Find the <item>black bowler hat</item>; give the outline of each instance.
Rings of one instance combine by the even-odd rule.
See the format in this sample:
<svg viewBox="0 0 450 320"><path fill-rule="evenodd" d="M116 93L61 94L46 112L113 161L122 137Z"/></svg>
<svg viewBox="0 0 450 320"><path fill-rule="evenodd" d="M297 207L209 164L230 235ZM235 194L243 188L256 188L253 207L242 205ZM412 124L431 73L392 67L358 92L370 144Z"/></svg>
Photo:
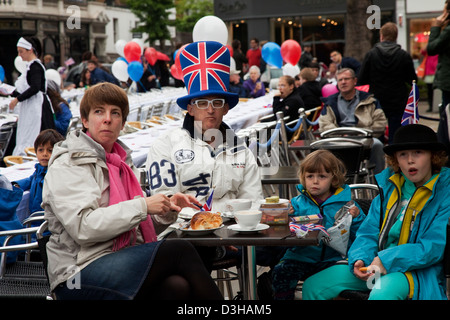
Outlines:
<svg viewBox="0 0 450 320"><path fill-rule="evenodd" d="M411 124L409 125L403 126L397 130L395 134L394 133L393 143L383 148L384 152L388 155L392 156L396 151L405 150L420 149L433 151L442 150L448 152L446 146L442 143L438 142L437 135L432 129L427 126L418 124Z"/></svg>

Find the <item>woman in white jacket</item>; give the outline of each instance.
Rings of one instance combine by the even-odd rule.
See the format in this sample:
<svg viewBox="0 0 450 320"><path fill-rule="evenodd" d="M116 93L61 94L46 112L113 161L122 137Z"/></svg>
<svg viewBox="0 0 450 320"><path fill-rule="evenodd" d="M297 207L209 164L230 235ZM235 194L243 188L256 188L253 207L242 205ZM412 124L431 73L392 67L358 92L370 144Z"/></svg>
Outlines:
<svg viewBox="0 0 450 320"><path fill-rule="evenodd" d="M181 207L199 204L195 197L178 193L170 197L160 194L145 198L135 174L128 148L116 140L129 112L127 96L123 90L113 84L101 83L86 91L80 106L83 130L70 133L65 141L55 146L44 183L43 196L43 206L51 235L47 245L48 271L51 288L58 299L213 299L222 299L221 295L193 247L186 241L156 241L157 234L174 222Z"/></svg>

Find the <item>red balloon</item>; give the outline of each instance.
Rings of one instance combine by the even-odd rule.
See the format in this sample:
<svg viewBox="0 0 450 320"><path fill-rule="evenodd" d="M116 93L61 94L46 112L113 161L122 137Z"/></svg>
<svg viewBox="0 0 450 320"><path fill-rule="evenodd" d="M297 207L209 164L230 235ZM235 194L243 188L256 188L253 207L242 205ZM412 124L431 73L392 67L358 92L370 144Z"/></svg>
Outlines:
<svg viewBox="0 0 450 320"><path fill-rule="evenodd" d="M173 64L170 68L170 71L172 75L175 79L182 80L183 80L183 77L181 69L178 69L176 65L177 64Z"/></svg>
<svg viewBox="0 0 450 320"><path fill-rule="evenodd" d="M290 39L285 41L284 41L281 46L281 55L284 61L293 65L297 64L301 56L302 50L300 45L297 41Z"/></svg>
<svg viewBox="0 0 450 320"><path fill-rule="evenodd" d="M190 43L186 44L181 47L177 50L177 53L175 59L175 64L177 69L178 69L181 73L182 69L180 62L180 54L188 44Z"/></svg>
<svg viewBox="0 0 450 320"><path fill-rule="evenodd" d="M149 63L151 65L155 65L155 64L158 59L158 55L156 49L150 47L145 50L144 55L146 59Z"/></svg>
<svg viewBox="0 0 450 320"><path fill-rule="evenodd" d="M135 61L139 61L141 56L141 48L139 44L133 41L129 41L124 47L124 55L126 59L129 63Z"/></svg>

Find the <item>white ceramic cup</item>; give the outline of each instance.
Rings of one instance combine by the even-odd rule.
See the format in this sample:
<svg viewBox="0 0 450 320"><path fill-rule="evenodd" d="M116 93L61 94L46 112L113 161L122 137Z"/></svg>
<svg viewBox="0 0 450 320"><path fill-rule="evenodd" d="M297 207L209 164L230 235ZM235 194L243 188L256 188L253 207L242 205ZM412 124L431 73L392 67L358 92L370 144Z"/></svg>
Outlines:
<svg viewBox="0 0 450 320"><path fill-rule="evenodd" d="M240 210L242 211L237 211L234 213L235 219L238 225L243 229L254 229L260 223L262 216L262 212L258 210Z"/></svg>
<svg viewBox="0 0 450 320"><path fill-rule="evenodd" d="M234 213L238 211L247 210L251 208L252 204L252 200L250 199L230 199L225 202L226 206L226 210L231 213Z"/></svg>

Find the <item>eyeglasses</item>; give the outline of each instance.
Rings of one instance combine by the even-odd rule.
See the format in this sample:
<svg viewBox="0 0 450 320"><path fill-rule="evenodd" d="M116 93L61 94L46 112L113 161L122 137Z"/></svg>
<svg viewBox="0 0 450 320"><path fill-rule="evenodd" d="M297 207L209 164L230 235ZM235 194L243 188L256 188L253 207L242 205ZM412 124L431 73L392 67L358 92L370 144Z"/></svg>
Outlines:
<svg viewBox="0 0 450 320"><path fill-rule="evenodd" d="M191 103L196 105L198 109L207 109L210 103L214 109L219 109L223 107L225 103L225 99L221 98L223 99L214 99L210 100L206 99L199 99L195 101L191 102Z"/></svg>

